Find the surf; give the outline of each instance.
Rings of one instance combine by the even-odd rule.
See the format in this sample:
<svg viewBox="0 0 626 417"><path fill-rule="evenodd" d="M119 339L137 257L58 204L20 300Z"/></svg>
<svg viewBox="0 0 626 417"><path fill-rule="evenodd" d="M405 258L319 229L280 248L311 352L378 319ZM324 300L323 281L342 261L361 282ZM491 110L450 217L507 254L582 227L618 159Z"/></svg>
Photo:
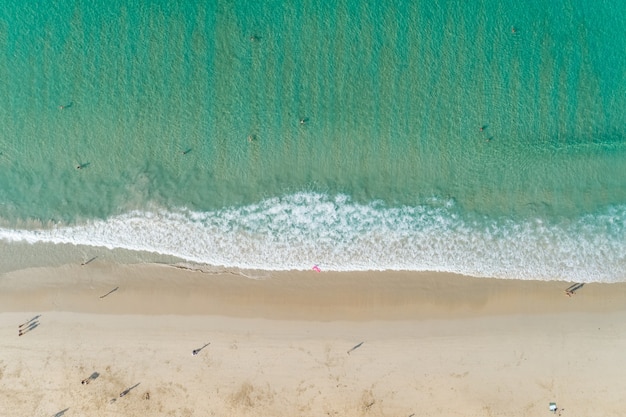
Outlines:
<svg viewBox="0 0 626 417"><path fill-rule="evenodd" d="M309 270L316 264L323 271L399 270L452 272L471 276L516 279L560 280L582 282L625 282L626 250L626 205L607 207L601 211L572 218L540 218L514 219L505 217L491 218L482 214L464 211L455 200L432 197L419 205L392 206L382 201L356 202L346 195L305 192L260 200L256 203L203 212L184 208L166 209L157 207L131 211L102 220L96 219L77 224L52 224L22 228L0 228L0 239L9 242L71 244L148 252L177 257L191 262L233 268L273 271L290 270Z"/></svg>

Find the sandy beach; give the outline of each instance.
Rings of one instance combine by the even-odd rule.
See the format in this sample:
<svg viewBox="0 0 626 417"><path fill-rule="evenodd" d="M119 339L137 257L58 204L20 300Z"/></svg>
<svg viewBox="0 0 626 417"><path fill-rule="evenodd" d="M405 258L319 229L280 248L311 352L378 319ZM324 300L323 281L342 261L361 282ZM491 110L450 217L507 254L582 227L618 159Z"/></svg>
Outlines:
<svg viewBox="0 0 626 417"><path fill-rule="evenodd" d="M163 265L116 265L96 260L88 264L21 270L0 276L0 415L22 416L407 416L527 416L550 415L549 404L555 401L562 416L617 416L625 409L626 380L622 374L626 344L626 284L586 284L570 298L563 291L572 283L481 279L442 274L398 272L343 273L231 271L203 272Z"/></svg>

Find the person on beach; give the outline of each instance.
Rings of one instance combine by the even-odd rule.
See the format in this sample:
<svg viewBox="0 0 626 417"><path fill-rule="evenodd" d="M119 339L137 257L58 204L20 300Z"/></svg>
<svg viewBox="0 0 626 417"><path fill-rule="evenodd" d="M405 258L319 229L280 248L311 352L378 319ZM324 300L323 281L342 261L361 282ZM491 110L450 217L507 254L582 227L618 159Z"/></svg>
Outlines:
<svg viewBox="0 0 626 417"><path fill-rule="evenodd" d="M572 297L576 292L578 290L584 286L584 283L574 283L563 292L569 297Z"/></svg>
<svg viewBox="0 0 626 417"><path fill-rule="evenodd" d="M34 329L39 324L31 323L28 327L19 329L18 334L18 336L21 336Z"/></svg>
<svg viewBox="0 0 626 417"><path fill-rule="evenodd" d="M194 356L198 355L201 350L210 345L210 341L209 343L207 343L203 346L200 348L195 349L192 351L192 355Z"/></svg>
<svg viewBox="0 0 626 417"><path fill-rule="evenodd" d="M19 325L19 326L17 327L21 329L22 327L29 326L39 318L42 316L38 315Z"/></svg>
<svg viewBox="0 0 626 417"><path fill-rule="evenodd" d="M88 377L87 379L83 379L81 382L81 384L85 385L89 384L90 380Z"/></svg>
<svg viewBox="0 0 626 417"><path fill-rule="evenodd" d="M37 321L40 316L41 315L37 315L26 322L19 325L18 328L18 336L21 336L37 327L39 325L38 321Z"/></svg>

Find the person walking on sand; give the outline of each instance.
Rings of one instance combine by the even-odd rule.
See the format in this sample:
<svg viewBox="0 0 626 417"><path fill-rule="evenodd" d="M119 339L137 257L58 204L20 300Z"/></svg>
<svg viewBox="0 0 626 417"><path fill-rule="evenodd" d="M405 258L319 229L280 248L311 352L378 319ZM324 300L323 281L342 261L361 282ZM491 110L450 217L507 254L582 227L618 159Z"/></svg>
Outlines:
<svg viewBox="0 0 626 417"><path fill-rule="evenodd" d="M203 346L200 348L195 349L192 351L192 355L194 356L198 355L201 350L210 345L210 341L209 343L207 343Z"/></svg>

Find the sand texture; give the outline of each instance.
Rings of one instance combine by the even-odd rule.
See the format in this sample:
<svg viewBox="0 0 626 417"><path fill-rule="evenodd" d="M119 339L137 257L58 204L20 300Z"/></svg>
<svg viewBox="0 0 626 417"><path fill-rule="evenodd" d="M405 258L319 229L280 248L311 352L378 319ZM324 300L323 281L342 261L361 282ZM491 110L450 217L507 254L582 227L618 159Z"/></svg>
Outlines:
<svg viewBox="0 0 626 417"><path fill-rule="evenodd" d="M561 416L619 416L626 409L623 353L626 349L626 284L586 284L570 298L562 292L570 283L479 279L431 273L386 273L245 272L255 280L234 271L197 272L160 265L122 266L95 261L90 264L16 271L0 278L0 416L439 416L549 416L549 402L557 402ZM17 328L22 323L27 331L20 337Z"/></svg>

